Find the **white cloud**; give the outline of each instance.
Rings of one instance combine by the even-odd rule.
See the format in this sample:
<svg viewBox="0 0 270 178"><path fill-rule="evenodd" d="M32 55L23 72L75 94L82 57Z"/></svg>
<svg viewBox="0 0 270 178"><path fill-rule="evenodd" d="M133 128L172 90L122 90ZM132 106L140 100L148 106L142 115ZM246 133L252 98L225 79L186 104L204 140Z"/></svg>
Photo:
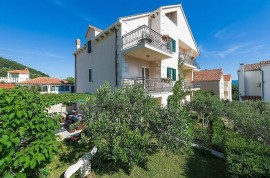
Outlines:
<svg viewBox="0 0 270 178"><path fill-rule="evenodd" d="M227 28L224 28L220 30L215 33L214 36L216 38L221 39L225 37L225 32L227 32Z"/></svg>

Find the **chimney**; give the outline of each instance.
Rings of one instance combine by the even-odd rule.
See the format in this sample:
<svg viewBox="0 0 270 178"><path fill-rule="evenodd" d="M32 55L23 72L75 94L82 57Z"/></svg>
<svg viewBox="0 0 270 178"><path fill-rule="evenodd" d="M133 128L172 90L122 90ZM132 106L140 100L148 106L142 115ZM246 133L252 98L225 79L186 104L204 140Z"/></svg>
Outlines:
<svg viewBox="0 0 270 178"><path fill-rule="evenodd" d="M76 49L79 49L81 45L81 40L80 39L76 39Z"/></svg>

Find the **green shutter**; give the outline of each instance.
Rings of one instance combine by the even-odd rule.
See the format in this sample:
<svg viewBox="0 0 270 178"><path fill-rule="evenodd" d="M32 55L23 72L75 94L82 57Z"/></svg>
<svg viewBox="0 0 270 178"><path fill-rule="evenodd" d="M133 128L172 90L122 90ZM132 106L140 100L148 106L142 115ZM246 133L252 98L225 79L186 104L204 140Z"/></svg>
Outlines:
<svg viewBox="0 0 270 178"><path fill-rule="evenodd" d="M167 67L167 78L170 78L171 76L171 71L170 73L171 68Z"/></svg>
<svg viewBox="0 0 270 178"><path fill-rule="evenodd" d="M176 69L173 69L173 81L176 81Z"/></svg>
<svg viewBox="0 0 270 178"><path fill-rule="evenodd" d="M176 52L176 42L173 38L172 40L173 50L173 52Z"/></svg>
<svg viewBox="0 0 270 178"><path fill-rule="evenodd" d="M92 82L92 69L89 69L89 82Z"/></svg>

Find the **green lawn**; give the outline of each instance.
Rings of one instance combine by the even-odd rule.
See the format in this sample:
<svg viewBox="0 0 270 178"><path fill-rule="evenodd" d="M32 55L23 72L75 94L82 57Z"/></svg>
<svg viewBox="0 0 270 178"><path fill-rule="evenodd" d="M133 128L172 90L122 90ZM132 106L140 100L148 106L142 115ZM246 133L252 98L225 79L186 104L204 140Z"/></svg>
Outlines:
<svg viewBox="0 0 270 178"><path fill-rule="evenodd" d="M175 177L202 178L221 178L225 177L225 160L219 159L197 150L193 150L190 154L179 155L175 155L171 154L169 156L165 156L163 152L157 153L149 157L149 160L147 170L139 167L135 167L129 176L122 171L118 172L111 175L96 175L93 173L91 177L104 178L113 177L111 178L126 177L154 177L171 178ZM76 162L87 150L82 149L76 144L71 145L67 146L63 144L60 151L64 153L58 155L51 164L47 165L47 169L51 172L49 177L54 178L63 177L63 173L68 167L70 165ZM75 153L74 150L78 150Z"/></svg>

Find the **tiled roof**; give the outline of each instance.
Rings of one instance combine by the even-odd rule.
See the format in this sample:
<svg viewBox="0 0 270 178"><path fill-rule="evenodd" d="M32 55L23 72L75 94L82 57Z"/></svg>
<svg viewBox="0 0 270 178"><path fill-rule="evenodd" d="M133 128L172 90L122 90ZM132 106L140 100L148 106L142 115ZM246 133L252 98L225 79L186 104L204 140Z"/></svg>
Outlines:
<svg viewBox="0 0 270 178"><path fill-rule="evenodd" d="M55 78L45 77L37 77L39 78L32 79L25 81L19 83L21 84L68 84L68 81L63 80Z"/></svg>
<svg viewBox="0 0 270 178"><path fill-rule="evenodd" d="M218 81L220 80L222 75L223 75L222 70L223 69L212 69L214 70L209 70L195 71L194 73L193 80L194 82L207 81Z"/></svg>
<svg viewBox="0 0 270 178"><path fill-rule="evenodd" d="M267 61L262 61L258 63L252 64L248 64L244 65L244 70L246 71L250 71L259 70L260 69L262 65L266 64L270 64L270 60L265 60Z"/></svg>
<svg viewBox="0 0 270 178"><path fill-rule="evenodd" d="M16 86L14 84L6 83L0 83L0 88L4 89L8 89L13 88Z"/></svg>
<svg viewBox="0 0 270 178"><path fill-rule="evenodd" d="M229 74L225 75L223 75L224 79L224 81L230 81L231 79L231 75Z"/></svg>
<svg viewBox="0 0 270 178"><path fill-rule="evenodd" d="M13 74L29 74L29 70L27 68L24 70L16 70L8 71L8 73Z"/></svg>

